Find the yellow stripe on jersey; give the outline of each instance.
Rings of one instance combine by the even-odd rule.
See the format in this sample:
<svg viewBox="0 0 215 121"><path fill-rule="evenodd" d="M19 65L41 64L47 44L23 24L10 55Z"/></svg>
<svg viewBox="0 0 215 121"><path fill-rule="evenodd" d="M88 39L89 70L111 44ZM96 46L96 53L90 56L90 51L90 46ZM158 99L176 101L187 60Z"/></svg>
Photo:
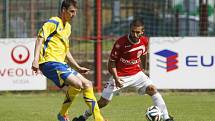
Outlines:
<svg viewBox="0 0 215 121"><path fill-rule="evenodd" d="M42 63L51 61L65 63L64 61L65 61L66 54L69 50L69 37L71 33L71 26L67 21L65 25L63 25L62 20L58 17L52 17L43 25L38 34L38 36L44 38L44 41L42 45L40 52L39 64L43 64Z"/></svg>

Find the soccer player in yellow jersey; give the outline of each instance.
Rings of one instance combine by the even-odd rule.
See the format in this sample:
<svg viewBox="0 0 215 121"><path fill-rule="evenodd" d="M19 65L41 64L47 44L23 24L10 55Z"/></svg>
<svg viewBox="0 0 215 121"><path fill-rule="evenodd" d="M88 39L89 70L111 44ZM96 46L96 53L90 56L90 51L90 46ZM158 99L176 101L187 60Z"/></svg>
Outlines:
<svg viewBox="0 0 215 121"><path fill-rule="evenodd" d="M34 59L32 65L32 70L36 72L36 73L40 70L47 78L51 80L60 88L66 91L66 96L61 109L57 117L59 121L69 121L68 114L68 110L71 104L78 93L82 91L85 102L89 107L94 116L95 121L104 121L99 109L96 98L95 98L91 81L88 80L79 73L88 73L89 69L79 66L77 62L74 59L69 50L69 37L71 33L71 29L70 20L76 15L77 7L77 2L74 0L63 0L61 7L61 11L59 16L50 18L47 22L46 21L38 33L38 37L36 41L34 55ZM72 69L64 62L66 58L77 70Z"/></svg>

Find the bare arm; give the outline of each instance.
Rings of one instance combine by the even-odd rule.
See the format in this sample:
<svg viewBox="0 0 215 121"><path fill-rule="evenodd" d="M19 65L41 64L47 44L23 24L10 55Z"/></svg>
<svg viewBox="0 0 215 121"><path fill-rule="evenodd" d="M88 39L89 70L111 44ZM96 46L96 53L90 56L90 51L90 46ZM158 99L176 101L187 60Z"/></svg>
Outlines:
<svg viewBox="0 0 215 121"><path fill-rule="evenodd" d="M76 68L78 69L80 67L73 57L70 52L69 53L68 51L66 56L70 64L71 64Z"/></svg>
<svg viewBox="0 0 215 121"><path fill-rule="evenodd" d="M113 77L116 81L116 78L118 78L117 72L116 68L115 61L111 61L109 58L108 65L108 69L110 73Z"/></svg>
<svg viewBox="0 0 215 121"><path fill-rule="evenodd" d="M34 59L32 63L32 70L37 73L38 73L39 69L39 65L38 60L39 62L40 51L42 46L43 40L43 38L39 37L38 37L35 44L34 55Z"/></svg>
<svg viewBox="0 0 215 121"><path fill-rule="evenodd" d="M86 73L85 74L89 72L89 69L88 69L84 67L79 66L79 65L75 60L69 51L66 56L70 64L71 64L76 68L78 72L82 73Z"/></svg>
<svg viewBox="0 0 215 121"><path fill-rule="evenodd" d="M116 68L115 61L113 61L109 59L108 64L108 69L111 74L113 77L115 81L116 86L117 88L121 88L123 86L122 82L124 81L120 79L117 74L117 69Z"/></svg>

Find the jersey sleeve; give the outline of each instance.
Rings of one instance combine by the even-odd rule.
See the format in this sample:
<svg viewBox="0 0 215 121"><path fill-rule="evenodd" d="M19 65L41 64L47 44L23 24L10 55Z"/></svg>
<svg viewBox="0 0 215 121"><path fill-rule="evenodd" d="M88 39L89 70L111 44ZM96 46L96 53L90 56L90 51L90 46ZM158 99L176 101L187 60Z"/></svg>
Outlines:
<svg viewBox="0 0 215 121"><path fill-rule="evenodd" d="M120 57L120 50L119 52L120 48L120 43L117 41L116 41L113 47L110 55L110 59L111 61L115 61L119 59Z"/></svg>
<svg viewBox="0 0 215 121"><path fill-rule="evenodd" d="M38 37L41 37L45 39L43 40L46 40L50 34L54 32L55 31L57 26L56 25L55 23L48 21L45 23L44 24L41 29L40 29L38 33Z"/></svg>

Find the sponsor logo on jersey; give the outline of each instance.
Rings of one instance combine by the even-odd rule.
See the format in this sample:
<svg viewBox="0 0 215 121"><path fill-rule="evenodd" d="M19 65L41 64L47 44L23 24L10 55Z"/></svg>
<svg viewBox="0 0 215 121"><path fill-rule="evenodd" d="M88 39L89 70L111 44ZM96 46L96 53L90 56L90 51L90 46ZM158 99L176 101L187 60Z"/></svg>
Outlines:
<svg viewBox="0 0 215 121"><path fill-rule="evenodd" d="M139 58L138 60L127 60L123 58L120 58L120 61L125 64L128 65L133 65L139 63L140 62Z"/></svg>

